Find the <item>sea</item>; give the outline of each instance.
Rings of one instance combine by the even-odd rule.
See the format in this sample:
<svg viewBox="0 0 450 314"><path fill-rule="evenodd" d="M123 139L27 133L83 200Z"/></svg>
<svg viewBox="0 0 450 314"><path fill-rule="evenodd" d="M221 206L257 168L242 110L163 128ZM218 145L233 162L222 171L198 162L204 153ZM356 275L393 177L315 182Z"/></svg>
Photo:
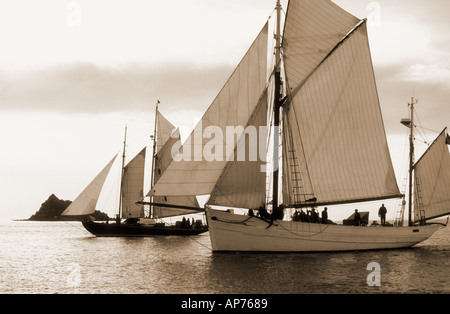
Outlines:
<svg viewBox="0 0 450 314"><path fill-rule="evenodd" d="M194 237L160 236L141 238L107 238L95 237L88 233L79 222L49 222L10 221L0 223L0 294L129 294L194 296L198 299L202 295L265 295L278 294L283 295L336 294L450 294L450 227L442 228L430 239L410 249L336 253L269 254L257 253L212 253L208 232Z"/></svg>

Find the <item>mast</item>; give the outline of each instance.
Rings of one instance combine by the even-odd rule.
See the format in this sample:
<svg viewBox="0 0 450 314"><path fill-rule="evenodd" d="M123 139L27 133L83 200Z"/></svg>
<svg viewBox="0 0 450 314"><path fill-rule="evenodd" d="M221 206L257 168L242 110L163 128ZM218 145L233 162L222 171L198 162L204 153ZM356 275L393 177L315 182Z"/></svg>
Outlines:
<svg viewBox="0 0 450 314"><path fill-rule="evenodd" d="M413 182L414 160L414 105L418 102L414 100L414 97L411 98L411 103L409 104L411 112L410 115L410 154L409 175L410 173L409 180L409 193L408 214L408 225L411 226L413 225L412 216L412 212Z"/></svg>
<svg viewBox="0 0 450 314"><path fill-rule="evenodd" d="M127 124L125 127L125 132L124 143L122 159L121 181L120 185L119 210L119 218L121 217L122 211L122 207L123 189L123 180L125 167L125 163L126 151L125 153L126 147L127 128Z"/></svg>
<svg viewBox="0 0 450 314"><path fill-rule="evenodd" d="M281 7L280 0L277 0L276 8L277 14L276 38L275 57L275 85L274 108L274 141L273 164L273 183L272 214L274 219L282 219L283 217L282 209L280 208L278 203L279 177L279 137L280 115L280 111L281 103L280 105L281 93L281 73L280 69L281 55Z"/></svg>
<svg viewBox="0 0 450 314"><path fill-rule="evenodd" d="M155 114L155 122L153 140L153 147L152 164L151 179L150 183L152 188L154 184L154 175L155 167L156 153L156 149L157 141L156 143L157 131L158 113L158 109L160 102L161 101L157 100ZM151 205L150 210L150 218L153 218L153 205ZM153 203L153 196L151 196L150 203Z"/></svg>

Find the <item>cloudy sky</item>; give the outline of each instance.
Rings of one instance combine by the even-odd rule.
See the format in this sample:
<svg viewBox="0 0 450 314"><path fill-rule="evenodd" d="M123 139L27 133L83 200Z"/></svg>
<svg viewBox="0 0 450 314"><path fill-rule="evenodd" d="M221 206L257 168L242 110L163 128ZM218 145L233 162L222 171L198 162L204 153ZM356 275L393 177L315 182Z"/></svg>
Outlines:
<svg viewBox="0 0 450 314"><path fill-rule="evenodd" d="M53 0L2 0L0 4L0 123L1 145L0 182L0 218L29 218L52 193L60 198L73 200L122 146L124 126L128 124L128 149L130 157L146 145L151 145L149 135L153 133L155 103L159 98L161 111L169 120L187 130L192 128L215 97L274 9L275 0L178 0L164 1L142 0L81 0L75 1ZM450 123L449 99L450 95L450 0L398 0L394 1L334 0L339 5L359 18L368 17L370 42L383 114L400 188L403 182L404 166L405 129L399 123L400 119L408 116L407 104L412 96L419 99L417 110L422 126L439 132ZM436 134L429 132L427 139L431 141Z"/></svg>

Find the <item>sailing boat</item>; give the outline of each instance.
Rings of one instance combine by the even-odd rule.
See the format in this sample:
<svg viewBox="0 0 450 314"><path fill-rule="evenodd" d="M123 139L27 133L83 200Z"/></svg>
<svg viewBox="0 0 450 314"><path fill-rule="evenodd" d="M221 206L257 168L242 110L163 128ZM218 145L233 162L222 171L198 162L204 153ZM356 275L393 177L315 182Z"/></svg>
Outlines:
<svg viewBox="0 0 450 314"><path fill-rule="evenodd" d="M328 206L331 212L333 205L361 203L403 197L398 188L384 128L367 35L366 19L360 20L328 0L289 0L283 35L281 29L281 5L279 0L276 5L276 17L274 53L268 49L268 22L263 28L197 126L151 190L150 196L206 195L210 197L205 206L212 251L295 252L339 251L406 248L430 238L442 225L425 224L426 219L447 215L450 208L448 188L449 176L438 178L439 196L447 200L433 203L437 193L425 192L429 188L437 188L431 182L433 178L419 179L422 206L416 219L404 227L360 226L305 222L285 218L287 210L300 210ZM415 165L416 176L441 168L437 165L425 166L432 157L425 157ZM442 161L449 167L448 149L444 150L439 139ZM259 159L255 151L255 142L259 144ZM245 215L237 212L245 208Z"/></svg>
<svg viewBox="0 0 450 314"><path fill-rule="evenodd" d="M123 153L120 193L119 210L115 223L99 223L92 220L89 215L93 214L103 186L117 156L114 157L75 200L61 215L66 216L76 216L81 217L83 226L94 235L103 237L134 236L173 235L197 235L205 232L209 229L199 220L191 222L183 217L182 221L177 221L175 225L167 225L163 222L156 223L156 219L199 213L198 203L195 196L177 197L169 199L174 207L163 210L156 208L151 208L150 215L146 215L143 204L139 202L143 199L145 168L146 148L143 149L125 166L126 128ZM152 170L152 183L156 182L158 177L162 174L164 165L170 157L170 149L174 140L179 141L180 134L178 129L172 134L175 128L158 110L159 100L156 107L155 129ZM168 199L160 199L160 203L166 203Z"/></svg>

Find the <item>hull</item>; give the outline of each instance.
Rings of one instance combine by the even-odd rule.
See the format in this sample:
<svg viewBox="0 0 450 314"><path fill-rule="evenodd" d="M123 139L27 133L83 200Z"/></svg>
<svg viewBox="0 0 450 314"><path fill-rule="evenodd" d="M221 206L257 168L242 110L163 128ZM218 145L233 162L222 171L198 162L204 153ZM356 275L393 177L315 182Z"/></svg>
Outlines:
<svg viewBox="0 0 450 314"><path fill-rule="evenodd" d="M83 221L82 223L86 230L98 237L135 237L158 236L184 236L197 235L208 231L208 226L203 226L200 228L183 228L172 226L147 225L141 224L118 224L114 223L110 224L102 223L97 223L89 220L87 221Z"/></svg>
<svg viewBox="0 0 450 314"><path fill-rule="evenodd" d="M376 226L366 227L311 223L288 221L274 221L273 224L260 218L233 214L222 211L207 209L206 214L209 228L212 250L218 252L287 252L324 252L393 249L411 247L429 238L442 227L435 225L408 227L386 227Z"/></svg>

